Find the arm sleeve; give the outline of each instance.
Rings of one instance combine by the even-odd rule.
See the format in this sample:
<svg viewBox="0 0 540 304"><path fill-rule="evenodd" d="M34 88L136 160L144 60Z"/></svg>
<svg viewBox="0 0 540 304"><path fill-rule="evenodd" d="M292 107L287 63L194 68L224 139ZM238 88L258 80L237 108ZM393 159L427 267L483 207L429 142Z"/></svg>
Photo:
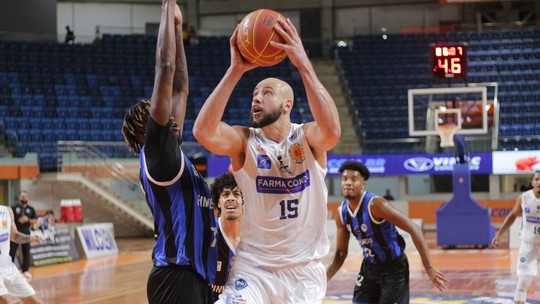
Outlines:
<svg viewBox="0 0 540 304"><path fill-rule="evenodd" d="M179 173L181 166L182 157L182 152L180 148L180 144L181 140L175 136L171 130L171 121L164 126L158 125L150 116L147 123L146 140L144 151L148 170L151 177L155 180L161 182L167 182L173 180Z"/></svg>

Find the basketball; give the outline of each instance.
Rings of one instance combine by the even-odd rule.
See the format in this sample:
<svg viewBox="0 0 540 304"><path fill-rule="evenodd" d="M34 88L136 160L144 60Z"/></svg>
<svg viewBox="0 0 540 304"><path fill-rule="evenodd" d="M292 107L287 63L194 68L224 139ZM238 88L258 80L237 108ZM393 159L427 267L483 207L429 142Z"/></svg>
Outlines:
<svg viewBox="0 0 540 304"><path fill-rule="evenodd" d="M258 66L272 66L279 63L287 56L285 52L270 45L270 41L274 41L284 43L284 39L273 29L278 20L285 18L279 13L269 9L260 9L250 13L244 17L240 24L237 34L237 46L243 58L247 61Z"/></svg>

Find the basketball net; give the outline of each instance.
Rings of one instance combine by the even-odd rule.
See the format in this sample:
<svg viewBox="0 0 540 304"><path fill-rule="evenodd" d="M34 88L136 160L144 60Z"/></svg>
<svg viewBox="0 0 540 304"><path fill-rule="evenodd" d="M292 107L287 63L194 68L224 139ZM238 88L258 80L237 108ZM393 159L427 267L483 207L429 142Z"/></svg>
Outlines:
<svg viewBox="0 0 540 304"><path fill-rule="evenodd" d="M459 128L459 126L457 125L451 124L448 124L444 125L436 125L436 127L435 128L439 135L441 140L440 143L440 147L444 148L449 147L454 147L453 137Z"/></svg>

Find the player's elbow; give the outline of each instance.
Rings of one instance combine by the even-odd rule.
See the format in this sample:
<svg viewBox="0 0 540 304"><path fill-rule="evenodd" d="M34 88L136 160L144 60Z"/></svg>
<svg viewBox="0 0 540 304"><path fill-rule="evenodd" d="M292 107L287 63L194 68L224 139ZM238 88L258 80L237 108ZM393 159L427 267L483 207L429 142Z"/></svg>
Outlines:
<svg viewBox="0 0 540 304"><path fill-rule="evenodd" d="M333 126L328 132L327 136L329 140L337 143L341 136L341 127L338 123L337 125Z"/></svg>
<svg viewBox="0 0 540 304"><path fill-rule="evenodd" d="M324 134L324 141L326 145L327 150L333 149L339 140L341 136L341 128L338 124L338 126L331 128L328 129Z"/></svg>
<svg viewBox="0 0 540 304"><path fill-rule="evenodd" d="M208 136L207 132L205 132L206 129L199 120L198 118L194 123L192 131L194 137L198 142L203 143Z"/></svg>

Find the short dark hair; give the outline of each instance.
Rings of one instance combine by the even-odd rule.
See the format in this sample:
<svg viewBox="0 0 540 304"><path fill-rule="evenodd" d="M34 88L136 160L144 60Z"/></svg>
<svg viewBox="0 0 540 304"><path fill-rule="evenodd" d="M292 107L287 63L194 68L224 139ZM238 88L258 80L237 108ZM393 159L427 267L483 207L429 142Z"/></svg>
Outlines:
<svg viewBox="0 0 540 304"><path fill-rule="evenodd" d="M219 198L221 194L225 188L234 189L237 185L237 184L232 173L225 173L215 179L211 186L211 194L213 202L217 209L221 212L221 210L219 206Z"/></svg>
<svg viewBox="0 0 540 304"><path fill-rule="evenodd" d="M126 143L129 149L138 155L143 146L137 141L137 134L141 132L144 133L146 130L146 125L150 114L149 111L150 104L150 100L146 99L143 99L129 109L124 118L122 128L122 132Z"/></svg>
<svg viewBox="0 0 540 304"><path fill-rule="evenodd" d="M54 214L53 210L47 210L45 213L45 215L52 214L50 215L54 215Z"/></svg>
<svg viewBox="0 0 540 304"><path fill-rule="evenodd" d="M338 171L341 175L345 170L349 170L358 171L364 179L366 181L368 180L370 176L370 172L368 168L362 163L354 160L350 160L343 162Z"/></svg>

